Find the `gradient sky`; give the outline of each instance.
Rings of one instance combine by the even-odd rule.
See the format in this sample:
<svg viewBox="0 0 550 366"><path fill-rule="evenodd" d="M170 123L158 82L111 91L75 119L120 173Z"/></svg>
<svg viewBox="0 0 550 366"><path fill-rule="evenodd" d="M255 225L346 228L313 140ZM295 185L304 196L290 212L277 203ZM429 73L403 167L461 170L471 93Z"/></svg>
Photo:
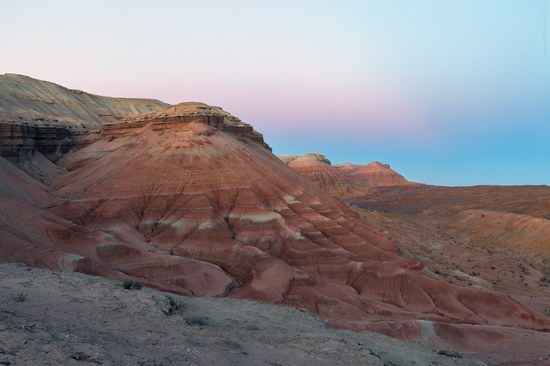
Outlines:
<svg viewBox="0 0 550 366"><path fill-rule="evenodd" d="M0 75L7 72L23 74L101 95L156 98L166 102L201 101L222 107L260 130L276 154L300 154L311 151L321 151L335 163L346 162L364 163L376 160L388 163L410 180L443 185L500 184L550 184L550 0L346 1L105 1L48 1L0 0Z"/></svg>

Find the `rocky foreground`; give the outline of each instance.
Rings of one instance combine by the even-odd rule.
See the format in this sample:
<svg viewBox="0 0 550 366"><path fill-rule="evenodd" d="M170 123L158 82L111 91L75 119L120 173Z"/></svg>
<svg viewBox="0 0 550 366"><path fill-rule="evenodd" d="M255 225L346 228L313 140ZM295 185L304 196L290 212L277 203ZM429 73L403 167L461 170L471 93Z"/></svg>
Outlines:
<svg viewBox="0 0 550 366"><path fill-rule="evenodd" d="M28 268L22 264L0 264L0 365L165 365L431 365L483 365L478 361L469 360L466 356L429 348L413 343L400 341L375 333L338 330L328 327L325 321L293 308L225 298L195 298L179 296L150 289L125 290L122 283L76 273L60 273Z"/></svg>

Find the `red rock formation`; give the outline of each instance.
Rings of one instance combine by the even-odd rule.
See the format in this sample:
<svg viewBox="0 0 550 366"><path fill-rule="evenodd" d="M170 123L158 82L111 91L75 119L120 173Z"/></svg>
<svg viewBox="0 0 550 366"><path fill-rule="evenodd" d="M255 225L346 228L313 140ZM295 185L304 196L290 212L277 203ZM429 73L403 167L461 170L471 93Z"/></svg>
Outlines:
<svg viewBox="0 0 550 366"><path fill-rule="evenodd" d="M285 162L290 167L301 175L314 182L326 192L339 197L360 195L362 190L375 186L415 185L416 183L409 182L402 176L390 168L390 165L375 162L364 165L348 164L338 164L333 166L327 158L319 153L310 153L303 156L287 155L282 155L278 157Z"/></svg>
<svg viewBox="0 0 550 366"><path fill-rule="evenodd" d="M63 158L62 163L69 173L56 179L52 185L68 202L50 211L91 231L105 233L106 241L100 244L85 244L85 250L72 243L71 250L85 258L75 266L78 270L96 273L102 268L136 277L160 287L173 286L197 294L206 293L253 299L302 307L347 327L365 327L373 321L423 319L441 322L518 326L530 329L549 329L550 321L506 296L498 293L456 287L420 274L421 263L401 257L396 248L381 232L363 222L350 210L295 173L260 144L242 135L234 135L208 123L199 115L196 120L173 118L168 114L164 119L141 117L139 127L121 123L117 132ZM178 266L172 262L191 261L198 267L191 272L184 272L185 265ZM55 232L56 241L67 243L69 232ZM88 259L97 264L91 268L86 264Z"/></svg>
<svg viewBox="0 0 550 366"><path fill-rule="evenodd" d="M332 195L341 196L352 193L353 189L348 185L344 176L337 170L331 166L331 162L321 154L317 153L309 153L303 156L279 156L280 159L287 163L289 167L304 177L313 182L326 192Z"/></svg>
<svg viewBox="0 0 550 366"><path fill-rule="evenodd" d="M185 102L151 112L125 118L120 122L108 124L102 131L103 136L109 138L113 138L125 133L130 129L138 129L150 123L156 123L157 129L162 129L167 123L174 124L186 124L193 121L198 121L215 129L219 129L239 138L247 139L256 142L270 150L272 149L265 142L262 134L254 130L250 125L245 123L238 118L225 111L220 107L211 106L198 102Z"/></svg>
<svg viewBox="0 0 550 366"><path fill-rule="evenodd" d="M408 181L402 176L389 167L389 165L378 162L373 162L365 165L349 164L339 164L334 166L340 173L344 175L349 182L356 188L364 188L372 186L381 186L404 185L415 184Z"/></svg>
<svg viewBox="0 0 550 366"><path fill-rule="evenodd" d="M68 153L59 162L68 172L52 180L53 192L29 178L26 189L15 192L14 187L24 183L10 183L3 188L0 203L0 259L24 261L31 265L63 270L72 270L119 279L130 278L161 289L197 296L229 296L290 305L307 309L343 328L383 330L383 324L405 325L419 319L438 323L491 325L540 330L550 330L550 321L504 294L458 287L423 275L421 263L401 256L396 247L382 232L361 220L357 214L298 174L271 153L253 129L220 109L195 103L175 106L158 113L144 115L107 126L80 150ZM0 177L9 176L9 168L0 166ZM29 199L44 194L48 197Z"/></svg>
<svg viewBox="0 0 550 366"><path fill-rule="evenodd" d="M462 220L461 224L481 240L497 243L501 246L507 246L524 254L530 256L537 258L550 258L550 220L530 216L491 210L466 210L459 216Z"/></svg>

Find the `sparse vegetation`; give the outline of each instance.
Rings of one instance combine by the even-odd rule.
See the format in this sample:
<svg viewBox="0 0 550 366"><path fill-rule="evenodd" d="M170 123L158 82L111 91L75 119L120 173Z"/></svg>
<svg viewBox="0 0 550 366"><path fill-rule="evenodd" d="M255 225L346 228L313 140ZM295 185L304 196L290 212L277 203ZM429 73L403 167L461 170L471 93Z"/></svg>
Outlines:
<svg viewBox="0 0 550 366"><path fill-rule="evenodd" d="M190 326L197 325L201 326L210 325L208 324L208 320L207 318L199 317L187 317L185 320L186 324Z"/></svg>
<svg viewBox="0 0 550 366"><path fill-rule="evenodd" d="M439 355L447 356L445 357L458 358L463 358L463 356L459 353L455 351L443 350L441 350L437 352Z"/></svg>
<svg viewBox="0 0 550 366"><path fill-rule="evenodd" d="M175 300L170 296L166 296L167 302L167 306L165 309L161 309L162 312L167 316L172 316L181 313L185 308L185 306L181 303Z"/></svg>
<svg viewBox="0 0 550 366"><path fill-rule="evenodd" d="M72 353L70 356L71 359L78 361L83 361L88 363L92 363L101 364L102 362L87 354L83 352L79 351Z"/></svg>
<svg viewBox="0 0 550 366"><path fill-rule="evenodd" d="M27 297L27 295L28 294L20 292L22 293L16 293L18 294L11 295L13 300L17 302L22 302L26 301Z"/></svg>
<svg viewBox="0 0 550 366"><path fill-rule="evenodd" d="M136 281L131 281L131 280L129 281L125 281L123 284L123 288L127 290L140 290L142 287L141 283L140 283Z"/></svg>

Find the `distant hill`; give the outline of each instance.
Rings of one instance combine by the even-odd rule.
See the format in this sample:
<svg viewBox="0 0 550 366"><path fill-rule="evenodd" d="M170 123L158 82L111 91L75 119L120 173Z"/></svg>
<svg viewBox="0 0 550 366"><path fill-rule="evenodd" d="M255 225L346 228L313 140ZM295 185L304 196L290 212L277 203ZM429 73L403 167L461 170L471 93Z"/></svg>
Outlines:
<svg viewBox="0 0 550 366"><path fill-rule="evenodd" d="M51 82L39 80L24 75L10 74L0 75L0 122L22 123L40 126L44 125L68 127L79 129L98 129L106 123L113 122L126 116L153 111L168 105L158 100L151 99L107 97L91 94L78 90L72 90Z"/></svg>
<svg viewBox="0 0 550 366"><path fill-rule="evenodd" d="M292 155L280 155L279 158L295 171L317 184L321 188L327 192L337 196L352 195L363 189L371 187L384 186L417 185L417 183L410 182L401 175L392 169L389 165L378 162L374 162L367 164L344 164L332 165L330 160L320 153L312 152L302 156Z"/></svg>

